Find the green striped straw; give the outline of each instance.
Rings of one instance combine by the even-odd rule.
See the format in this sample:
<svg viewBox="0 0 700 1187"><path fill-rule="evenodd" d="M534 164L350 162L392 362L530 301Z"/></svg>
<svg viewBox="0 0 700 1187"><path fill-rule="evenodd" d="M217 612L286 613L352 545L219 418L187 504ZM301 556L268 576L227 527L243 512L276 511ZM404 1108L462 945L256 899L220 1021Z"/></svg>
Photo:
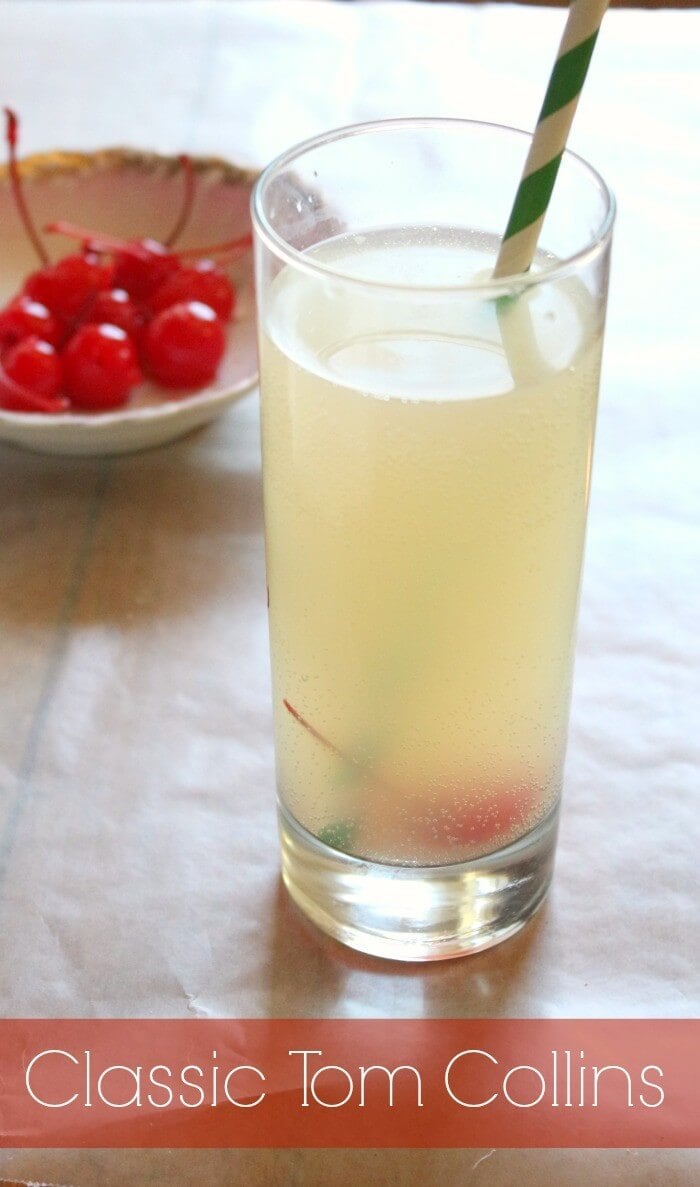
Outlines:
<svg viewBox="0 0 700 1187"><path fill-rule="evenodd" d="M527 271L532 263L540 231L554 186L558 170L589 65L601 22L609 0L572 0L567 21L530 148L493 273L495 279Z"/></svg>

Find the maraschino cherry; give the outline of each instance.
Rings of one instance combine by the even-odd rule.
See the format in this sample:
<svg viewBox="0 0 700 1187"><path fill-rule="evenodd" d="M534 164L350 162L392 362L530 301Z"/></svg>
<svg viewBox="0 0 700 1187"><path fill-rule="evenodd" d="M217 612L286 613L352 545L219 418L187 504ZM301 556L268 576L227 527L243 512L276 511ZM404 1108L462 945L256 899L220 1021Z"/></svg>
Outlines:
<svg viewBox="0 0 700 1187"><path fill-rule="evenodd" d="M158 287L149 301L149 307L154 314L184 301L197 301L210 307L221 321L230 321L235 305L235 292L233 286L223 270L216 263L209 259L201 259L190 265L182 267Z"/></svg>
<svg viewBox="0 0 700 1187"><path fill-rule="evenodd" d="M3 358L4 373L15 383L41 396L53 398L57 396L62 389L63 375L62 360L52 345L32 334L16 343Z"/></svg>
<svg viewBox="0 0 700 1187"><path fill-rule="evenodd" d="M145 335L144 352L147 370L158 382L168 387L197 387L208 383L214 376L225 351L225 337L223 328L215 313L209 306L196 301L185 301L169 307L156 315L149 325Z"/></svg>
<svg viewBox="0 0 700 1187"><path fill-rule="evenodd" d="M110 286L114 268L95 253L87 252L82 255L76 254L65 257L54 264L46 266L28 276L24 286L24 293L30 298L46 306L56 317L69 324L79 317L99 291Z"/></svg>
<svg viewBox="0 0 700 1187"><path fill-rule="evenodd" d="M23 293L13 299L0 314L0 351L6 348L33 334L54 346L59 346L64 336L63 328L47 307Z"/></svg>
<svg viewBox="0 0 700 1187"><path fill-rule="evenodd" d="M148 315L132 299L126 289L114 288L98 292L84 319L85 323L109 324L117 326L126 332L138 346Z"/></svg>
<svg viewBox="0 0 700 1187"><path fill-rule="evenodd" d="M170 277L178 271L180 267L178 257L154 239L145 239L136 242L144 249L144 255L140 257L133 253L121 252L117 254L115 262L114 285L125 290L136 300L145 301Z"/></svg>
<svg viewBox="0 0 700 1187"><path fill-rule="evenodd" d="M63 360L65 388L75 406L87 409L111 409L123 404L131 390L142 379L135 346L125 331L115 325L103 324L86 324L77 331L64 351Z"/></svg>

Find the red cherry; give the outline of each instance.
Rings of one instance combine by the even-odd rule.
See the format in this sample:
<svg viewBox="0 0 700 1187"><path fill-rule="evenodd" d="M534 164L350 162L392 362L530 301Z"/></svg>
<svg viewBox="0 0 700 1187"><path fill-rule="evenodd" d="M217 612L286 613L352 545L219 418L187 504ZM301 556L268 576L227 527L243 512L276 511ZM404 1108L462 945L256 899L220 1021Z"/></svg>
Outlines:
<svg viewBox="0 0 700 1187"><path fill-rule="evenodd" d="M66 412L70 407L68 399L63 396L46 397L18 385L4 375L0 367L0 408L6 411L53 414Z"/></svg>
<svg viewBox="0 0 700 1187"><path fill-rule="evenodd" d="M85 323L108 324L118 326L126 332L137 343L145 326L146 314L134 303L125 289L115 288L98 293L85 318Z"/></svg>
<svg viewBox="0 0 700 1187"><path fill-rule="evenodd" d="M76 319L87 303L99 290L109 286L111 279L111 267L103 263L99 255L89 252L83 255L70 255L33 273L25 282L24 291L29 297L44 304L55 315L67 321Z"/></svg>
<svg viewBox="0 0 700 1187"><path fill-rule="evenodd" d="M69 407L69 401L62 395L48 397L30 389L22 386L9 377L0 364L0 408L10 411L36 413L60 413L66 411Z"/></svg>
<svg viewBox="0 0 700 1187"><path fill-rule="evenodd" d="M225 333L212 308L199 302L191 301L170 306L155 317L147 329L144 346L147 369L159 383L169 387L199 387L210 381L214 376L225 350Z"/></svg>
<svg viewBox="0 0 700 1187"><path fill-rule="evenodd" d="M131 390L142 378L138 365L137 354L134 345L124 330L117 326L105 324L87 324L79 329L66 348L63 356L65 388L76 407L92 409L104 409L116 407L125 403Z"/></svg>
<svg viewBox="0 0 700 1187"><path fill-rule="evenodd" d="M165 281L155 292L149 301L149 305L153 313L157 313L175 304L187 301L197 301L209 306L221 321L228 321L232 317L236 296L234 287L225 272L215 263L208 259L201 259L190 266L182 267Z"/></svg>
<svg viewBox="0 0 700 1187"><path fill-rule="evenodd" d="M62 362L52 345L33 335L22 340L12 347L3 361L4 373L18 385L42 396L56 397L62 388Z"/></svg>
<svg viewBox="0 0 700 1187"><path fill-rule="evenodd" d="M489 845L496 847L500 841L511 838L516 829L525 830L536 806L536 796L529 786L515 782L511 783L498 783L488 789L487 795L481 796L474 806L467 800L456 801L448 817L448 822L445 827L449 841L456 845L470 844L482 847Z"/></svg>
<svg viewBox="0 0 700 1187"><path fill-rule="evenodd" d="M145 255L126 253L117 254L114 281L115 287L125 289L135 300L144 300L180 268L179 259L156 240L145 239L137 242L136 246L144 251Z"/></svg>
<svg viewBox="0 0 700 1187"><path fill-rule="evenodd" d="M59 322L45 305L24 294L20 294L12 300L0 314L0 347L10 346L33 334L56 347L60 344L63 332Z"/></svg>

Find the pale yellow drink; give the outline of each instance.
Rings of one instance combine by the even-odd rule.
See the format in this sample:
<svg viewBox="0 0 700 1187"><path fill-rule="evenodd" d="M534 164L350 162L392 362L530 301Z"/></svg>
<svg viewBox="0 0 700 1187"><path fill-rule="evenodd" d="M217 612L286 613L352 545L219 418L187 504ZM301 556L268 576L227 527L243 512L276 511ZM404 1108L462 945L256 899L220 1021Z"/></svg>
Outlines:
<svg viewBox="0 0 700 1187"><path fill-rule="evenodd" d="M555 805L560 789L569 704L573 644L603 327L581 282L563 280L510 303L438 294L438 286L463 285L492 264L497 244L487 238L436 229L431 232L389 231L328 242L308 254L312 262L378 283L353 287L284 267L272 284L261 341L266 532L278 780L282 803L302 826L334 847L381 862L429 864L456 862L498 849L533 828ZM404 283L436 287L423 301L399 295Z"/></svg>

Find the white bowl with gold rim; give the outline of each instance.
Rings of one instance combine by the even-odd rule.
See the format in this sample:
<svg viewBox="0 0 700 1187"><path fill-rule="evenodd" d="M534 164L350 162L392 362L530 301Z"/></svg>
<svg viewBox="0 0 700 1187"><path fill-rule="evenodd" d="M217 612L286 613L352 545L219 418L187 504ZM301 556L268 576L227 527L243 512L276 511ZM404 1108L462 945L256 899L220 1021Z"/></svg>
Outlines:
<svg viewBox="0 0 700 1187"><path fill-rule="evenodd" d="M40 452L71 455L106 455L141 450L166 443L214 419L258 382L252 252L225 266L238 292L234 319L227 328L227 350L213 383L195 392L170 391L147 381L138 386L124 407L106 412L67 412L56 415L0 411L0 440ZM183 184L182 167L177 157L124 148L111 148L88 153L61 151L32 155L20 163L27 201L38 228L59 218L124 238L163 238L170 232L181 204ZM249 201L256 174L217 158L192 157L197 186L191 218L175 249L210 245L238 238L250 230ZM29 273L40 267L15 209L6 168L0 170L0 306L15 296ZM66 238L47 235L43 238L53 260L77 249Z"/></svg>

